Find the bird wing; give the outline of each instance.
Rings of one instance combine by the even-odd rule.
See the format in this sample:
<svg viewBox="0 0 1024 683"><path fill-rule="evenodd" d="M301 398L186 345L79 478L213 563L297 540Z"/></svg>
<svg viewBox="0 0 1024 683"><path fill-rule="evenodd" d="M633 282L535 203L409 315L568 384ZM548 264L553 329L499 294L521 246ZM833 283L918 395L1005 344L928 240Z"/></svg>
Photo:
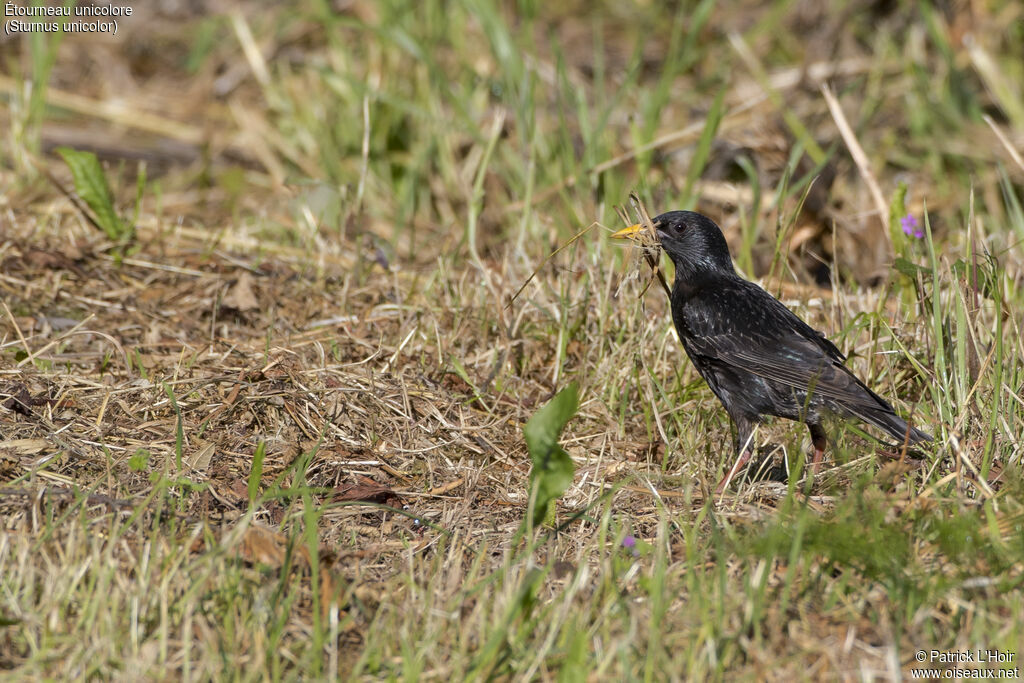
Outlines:
<svg viewBox="0 0 1024 683"><path fill-rule="evenodd" d="M843 365L845 358L835 345L800 319L781 303L758 286L741 279L704 289L698 296L691 296L676 312L686 329L684 333L689 351L800 391L811 390L815 395L841 403L849 407L878 408L880 399L864 385Z"/></svg>

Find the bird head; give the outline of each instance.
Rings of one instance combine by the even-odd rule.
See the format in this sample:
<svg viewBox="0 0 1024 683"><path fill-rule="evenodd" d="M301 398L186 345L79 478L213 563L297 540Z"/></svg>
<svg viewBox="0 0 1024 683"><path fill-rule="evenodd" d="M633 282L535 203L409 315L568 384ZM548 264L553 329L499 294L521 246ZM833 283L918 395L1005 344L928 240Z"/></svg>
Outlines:
<svg viewBox="0 0 1024 683"><path fill-rule="evenodd" d="M672 260L676 268L677 278L690 279L710 274L730 274L735 273L727 243L720 229L712 220L701 214L689 211L670 211L653 218L652 222L662 247ZM637 224L623 229L610 235L614 238L640 238L644 233L644 224Z"/></svg>

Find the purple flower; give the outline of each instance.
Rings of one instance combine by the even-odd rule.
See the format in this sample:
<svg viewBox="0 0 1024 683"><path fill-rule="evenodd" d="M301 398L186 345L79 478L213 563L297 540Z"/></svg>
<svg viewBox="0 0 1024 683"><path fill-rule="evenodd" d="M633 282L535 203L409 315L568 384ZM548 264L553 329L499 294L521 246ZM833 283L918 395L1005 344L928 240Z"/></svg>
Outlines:
<svg viewBox="0 0 1024 683"><path fill-rule="evenodd" d="M635 556L639 555L639 551L636 547L636 538L632 535L628 535L623 538L622 542L622 546L631 552L632 555Z"/></svg>
<svg viewBox="0 0 1024 683"><path fill-rule="evenodd" d="M907 213L901 220L901 225L904 233L909 236L913 236L919 239L924 237L924 233L920 228L916 218L911 214Z"/></svg>

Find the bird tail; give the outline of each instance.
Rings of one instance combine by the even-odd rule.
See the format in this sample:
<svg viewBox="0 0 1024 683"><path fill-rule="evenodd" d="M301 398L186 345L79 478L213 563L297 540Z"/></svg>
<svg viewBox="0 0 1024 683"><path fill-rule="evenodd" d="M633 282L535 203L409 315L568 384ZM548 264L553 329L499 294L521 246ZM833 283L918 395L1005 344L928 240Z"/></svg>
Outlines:
<svg viewBox="0 0 1024 683"><path fill-rule="evenodd" d="M916 444L922 442L929 442L933 440L932 435L911 426L903 419L890 410L871 410L862 412L859 416L866 422L884 431L897 440L900 445L907 444Z"/></svg>

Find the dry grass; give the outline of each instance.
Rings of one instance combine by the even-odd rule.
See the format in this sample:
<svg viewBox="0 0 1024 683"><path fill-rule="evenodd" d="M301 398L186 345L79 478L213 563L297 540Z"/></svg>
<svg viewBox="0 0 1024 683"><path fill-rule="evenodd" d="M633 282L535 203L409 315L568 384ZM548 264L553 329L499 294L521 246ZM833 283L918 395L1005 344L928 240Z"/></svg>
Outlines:
<svg viewBox="0 0 1024 683"><path fill-rule="evenodd" d="M119 40L79 37L33 49L28 41L0 45L23 77L54 59L47 90L2 79L4 143L0 222L0 668L13 678L334 678L473 679L898 678L914 666L917 649L1020 651L1024 491L1019 473L1023 418L1021 127L1012 96L1022 76L1013 52L1022 10L1011 2L939 12L855 6L835 16L802 2L665 12L653 6L561 9L428 2L418 9L360 1L269 10L243 3L234 14L145 4ZM711 493L731 454L727 417L685 358L670 325L665 297L634 253L604 239L633 188L652 209L697 207L722 223L739 265L847 351L853 370L937 437L922 459L890 454L853 425L831 427L833 467L812 484L785 473L803 460L803 430L779 421L759 431L765 474L716 499ZM577 468L551 526L522 534L530 493L522 424L569 381L579 382L583 404L561 440ZM60 144L94 150L105 160L120 208L132 218L141 160L146 168L135 241L123 258L41 172L70 188L70 174L49 151ZM926 239L905 238L897 227L904 211L926 223ZM544 264L542 260L595 221L600 223Z"/></svg>

